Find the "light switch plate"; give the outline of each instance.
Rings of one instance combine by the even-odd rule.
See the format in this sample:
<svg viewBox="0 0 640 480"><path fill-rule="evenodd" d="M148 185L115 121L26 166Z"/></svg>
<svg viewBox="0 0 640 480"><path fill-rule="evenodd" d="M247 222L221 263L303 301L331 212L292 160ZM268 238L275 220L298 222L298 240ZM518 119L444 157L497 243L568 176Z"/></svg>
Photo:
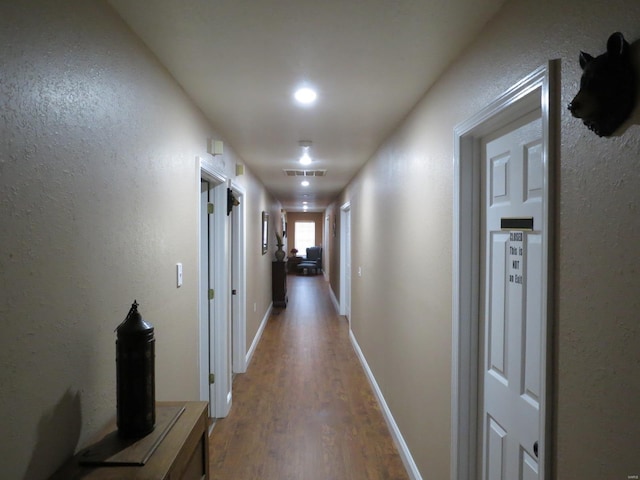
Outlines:
<svg viewBox="0 0 640 480"><path fill-rule="evenodd" d="M182 286L183 280L183 267L182 263L177 263L176 267L177 277L177 287L178 287Z"/></svg>

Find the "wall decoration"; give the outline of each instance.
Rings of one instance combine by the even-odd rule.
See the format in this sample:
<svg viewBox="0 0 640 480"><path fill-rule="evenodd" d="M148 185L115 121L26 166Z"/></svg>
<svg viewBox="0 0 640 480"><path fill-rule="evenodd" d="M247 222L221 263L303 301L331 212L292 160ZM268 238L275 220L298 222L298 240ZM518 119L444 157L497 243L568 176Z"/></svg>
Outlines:
<svg viewBox="0 0 640 480"><path fill-rule="evenodd" d="M584 52L580 52L579 59L580 65L583 71L580 83L580 88L574 99L569 103L568 108L573 116L582 120L587 127L599 136L609 137L629 117L635 105L635 74L632 64L629 44L619 31L611 35L607 42L607 51L596 57Z"/></svg>
<svg viewBox="0 0 640 480"><path fill-rule="evenodd" d="M232 207L240 205L240 203L238 199L230 188L227 188L227 216L229 216L232 211Z"/></svg>
<svg viewBox="0 0 640 480"><path fill-rule="evenodd" d="M268 234L269 214L262 210L262 255L266 254L268 249Z"/></svg>
<svg viewBox="0 0 640 480"><path fill-rule="evenodd" d="M280 229L282 232L282 237L286 237L287 235L287 215L285 210L281 208L281 225Z"/></svg>

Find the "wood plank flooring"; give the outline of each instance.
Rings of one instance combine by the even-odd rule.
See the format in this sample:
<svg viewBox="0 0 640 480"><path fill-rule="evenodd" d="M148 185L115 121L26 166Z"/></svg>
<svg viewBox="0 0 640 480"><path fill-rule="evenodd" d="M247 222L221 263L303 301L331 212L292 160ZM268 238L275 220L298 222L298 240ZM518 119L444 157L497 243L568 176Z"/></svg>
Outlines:
<svg viewBox="0 0 640 480"><path fill-rule="evenodd" d="M289 306L285 309L275 310L269 320L247 372L236 377L233 387L233 406L228 417L217 421L210 438L210 472L213 480L404 480L408 477L371 389L350 342L346 319L337 315L329 297L327 285L321 275L308 277L288 275Z"/></svg>

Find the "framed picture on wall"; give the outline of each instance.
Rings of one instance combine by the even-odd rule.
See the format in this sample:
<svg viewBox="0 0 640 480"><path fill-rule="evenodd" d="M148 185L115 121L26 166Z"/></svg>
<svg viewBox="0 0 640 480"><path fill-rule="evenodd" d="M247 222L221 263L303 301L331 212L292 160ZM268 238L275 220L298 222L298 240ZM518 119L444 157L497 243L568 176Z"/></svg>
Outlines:
<svg viewBox="0 0 640 480"><path fill-rule="evenodd" d="M269 218L269 214L262 210L262 255L266 254L268 247L268 230Z"/></svg>

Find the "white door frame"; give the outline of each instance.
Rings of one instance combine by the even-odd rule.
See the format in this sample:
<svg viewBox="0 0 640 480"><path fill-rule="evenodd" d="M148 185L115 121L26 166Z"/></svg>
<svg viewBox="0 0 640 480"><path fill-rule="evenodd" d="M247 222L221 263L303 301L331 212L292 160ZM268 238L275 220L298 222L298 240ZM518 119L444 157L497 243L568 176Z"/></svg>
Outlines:
<svg viewBox="0 0 640 480"><path fill-rule="evenodd" d="M330 275L330 257L331 253L330 248L330 216L325 209L324 216L323 243L322 261L323 263L323 274L326 281L329 281Z"/></svg>
<svg viewBox="0 0 640 480"><path fill-rule="evenodd" d="M213 312L209 312L211 303L206 292L210 286L210 275L213 271L213 251L210 247L212 242L209 236L213 229L210 217L202 201L202 181L206 182L207 194L207 203L211 202L213 183L210 179L200 177L198 180L201 186L201 195L198 212L198 228L199 232L198 241L198 305L199 333L198 337L199 347L199 388L201 400L209 401L208 413L210 417L215 416L215 393L209 383L209 374L211 370L210 347L212 340L210 328L210 323L213 319ZM206 230L206 236L202 236Z"/></svg>
<svg viewBox="0 0 640 480"><path fill-rule="evenodd" d="M229 250L230 246L229 231L229 221L226 213L228 180L225 175L212 169L199 157L195 157L198 168L198 185L201 178L213 184L214 196L214 250L213 254L214 262L213 283L215 292L214 313L214 344L211 350L205 341L209 336L209 329L208 320L201 308L201 298L198 299L199 311L199 364L200 400L209 401L209 373L214 373L215 377L214 390L216 411L209 414L216 418L223 418L227 415L231 407L231 373L232 363L230 357L231 348L229 341L231 336L230 315L230 301L231 296ZM210 356L213 360L214 372L209 372ZM199 241L198 258L201 258L201 246ZM202 289L198 288L198 294L200 298ZM200 220L198 220L198 230L200 229ZM198 209L198 219L200 219L200 213Z"/></svg>
<svg viewBox="0 0 640 480"><path fill-rule="evenodd" d="M233 230L232 240L234 254L232 267L233 271L234 285L231 287L237 289L237 294L231 299L234 303L232 323L233 335L233 373L245 373L247 368L246 347L246 236L246 208L245 203L247 190L231 181L231 189L239 201L239 205L234 208L231 216L233 224Z"/></svg>
<svg viewBox="0 0 640 480"><path fill-rule="evenodd" d="M351 227L350 223L351 215L351 206L350 202L345 202L340 208L340 226L341 224L340 234L340 307L339 311L340 315L348 315L350 325L351 321L351 311L347 312L347 295L351 297L351 288L347 288L347 278L351 278L351 275L347 276L347 256L351 257L351 248L350 241L348 245L346 236L347 226L347 222L349 222L349 226L350 238L351 236ZM351 300L349 297L349 310L351 310Z"/></svg>
<svg viewBox="0 0 640 480"><path fill-rule="evenodd" d="M543 237L543 260L546 289L543 293L543 301L548 307L543 309L541 365L541 409L539 460L540 479L550 479L551 437L552 308L552 269L553 209L553 171L555 166L557 118L559 62L551 61L516 84L477 114L454 129L454 198L453 269L452 374L452 421L451 480L475 480L478 469L478 432L479 332L480 270L481 174L479 141L482 136L510 123L524 114L537 108L542 110L543 163L545 187L543 201L544 230Z"/></svg>

